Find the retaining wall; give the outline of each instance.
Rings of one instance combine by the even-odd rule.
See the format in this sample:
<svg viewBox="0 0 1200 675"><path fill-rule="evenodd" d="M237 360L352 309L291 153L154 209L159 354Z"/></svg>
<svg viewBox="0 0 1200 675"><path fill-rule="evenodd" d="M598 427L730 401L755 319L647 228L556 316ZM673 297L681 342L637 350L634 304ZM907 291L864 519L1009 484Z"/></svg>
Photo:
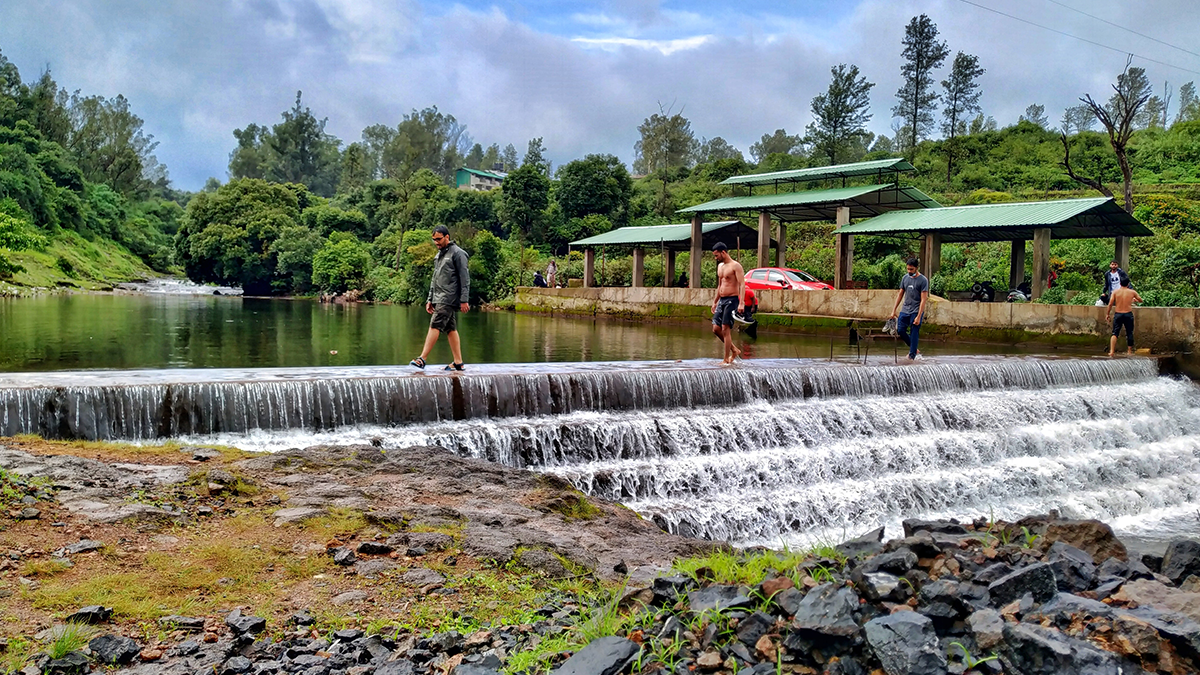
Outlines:
<svg viewBox="0 0 1200 675"><path fill-rule="evenodd" d="M993 303L952 302L931 296L921 338L963 339L1011 343L1035 341L1094 345L1097 339L1110 335L1111 324L1105 320L1106 307L997 302ZM517 293L516 311L636 319L686 320L709 317L714 289L605 287L552 289L520 288ZM761 330L819 334L844 333L847 327L869 328L882 323L892 311L897 293L891 290L767 291L756 291L760 303L759 318ZM1165 351L1191 350L1200 343L1200 309L1149 307L1134 309L1138 345Z"/></svg>

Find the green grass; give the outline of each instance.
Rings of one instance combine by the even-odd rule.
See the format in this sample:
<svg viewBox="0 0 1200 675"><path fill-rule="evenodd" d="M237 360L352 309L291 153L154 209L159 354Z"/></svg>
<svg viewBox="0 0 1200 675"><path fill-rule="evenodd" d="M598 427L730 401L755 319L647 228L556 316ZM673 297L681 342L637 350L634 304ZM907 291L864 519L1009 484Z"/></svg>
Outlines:
<svg viewBox="0 0 1200 675"><path fill-rule="evenodd" d="M35 652L32 642L19 638L14 638L9 640L7 647L0 657L0 675L7 675L19 672L25 665Z"/></svg>
<svg viewBox="0 0 1200 675"><path fill-rule="evenodd" d="M65 230L56 234L44 250L28 250L9 254L10 259L26 269L13 275L6 285L30 287L54 288L60 285L88 289L104 288L116 283L151 278L159 275L119 244L105 240L91 241L72 231Z"/></svg>
<svg viewBox="0 0 1200 675"><path fill-rule="evenodd" d="M581 493L565 495L551 506L551 510L563 515L568 520L591 520L601 516L603 512L588 500L586 496Z"/></svg>
<svg viewBox="0 0 1200 675"><path fill-rule="evenodd" d="M781 551L766 551L749 554L724 550L716 550L705 555L676 560L673 568L675 572L689 576L699 581L711 581L721 584L743 584L751 586L759 584L771 573L793 576L798 565L816 556L809 551L793 551L785 549Z"/></svg>
<svg viewBox="0 0 1200 675"><path fill-rule="evenodd" d="M97 629L85 624L67 623L59 628L53 640L44 651L53 659L59 659L71 652L76 651L87 645L90 640L98 633Z"/></svg>
<svg viewBox="0 0 1200 675"><path fill-rule="evenodd" d="M23 565L21 571L22 575L28 577L49 577L54 576L63 572L70 568L69 563L59 560L30 560Z"/></svg>

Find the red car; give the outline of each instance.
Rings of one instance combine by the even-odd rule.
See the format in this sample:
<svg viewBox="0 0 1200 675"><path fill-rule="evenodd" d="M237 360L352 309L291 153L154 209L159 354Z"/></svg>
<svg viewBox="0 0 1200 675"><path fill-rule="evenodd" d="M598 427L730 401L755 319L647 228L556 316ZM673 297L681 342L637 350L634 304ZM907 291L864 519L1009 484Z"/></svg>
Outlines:
<svg viewBox="0 0 1200 675"><path fill-rule="evenodd" d="M760 290L786 289L791 290L833 290L833 286L819 280L802 270L771 267L753 269L746 273L745 281L747 289Z"/></svg>

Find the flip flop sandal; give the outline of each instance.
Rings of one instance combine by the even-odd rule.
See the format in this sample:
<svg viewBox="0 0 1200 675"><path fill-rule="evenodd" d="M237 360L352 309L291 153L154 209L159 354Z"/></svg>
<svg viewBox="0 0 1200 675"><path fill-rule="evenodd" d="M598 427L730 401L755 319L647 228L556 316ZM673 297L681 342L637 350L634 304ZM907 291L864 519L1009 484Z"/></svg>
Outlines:
<svg viewBox="0 0 1200 675"><path fill-rule="evenodd" d="M426 366L426 360L420 357L411 360L409 365L423 370Z"/></svg>
<svg viewBox="0 0 1200 675"><path fill-rule="evenodd" d="M450 371L465 371L465 364L461 363L451 363L446 366L443 370Z"/></svg>

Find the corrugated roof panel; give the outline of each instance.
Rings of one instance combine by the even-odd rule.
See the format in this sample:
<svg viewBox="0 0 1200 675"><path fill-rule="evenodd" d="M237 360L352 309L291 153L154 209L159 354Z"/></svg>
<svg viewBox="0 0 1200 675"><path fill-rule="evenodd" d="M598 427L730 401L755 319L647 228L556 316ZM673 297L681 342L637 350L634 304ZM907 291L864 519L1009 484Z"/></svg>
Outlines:
<svg viewBox="0 0 1200 675"><path fill-rule="evenodd" d="M711 213L732 214L757 211L769 211L773 217L788 221L811 221L834 220L837 206L850 206L854 218L868 217L898 209L917 209L934 208L940 206L936 201L916 188L888 185L855 186L822 190L755 195L723 198L678 210L677 213Z"/></svg>
<svg viewBox="0 0 1200 675"><path fill-rule="evenodd" d="M813 181L847 177L851 177L892 172L911 171L915 168L906 160L902 158L887 159L837 165L736 176L724 180L721 184L759 185L781 182L790 182Z"/></svg>
<svg viewBox="0 0 1200 675"><path fill-rule="evenodd" d="M691 238L691 223L676 224L655 226L625 227L576 241L570 242L572 246L626 245L686 241ZM736 220L702 223L702 233L706 234L741 222Z"/></svg>
<svg viewBox="0 0 1200 675"><path fill-rule="evenodd" d="M890 185L869 185L811 191L793 192L719 198L712 201L678 210L677 213L700 213L739 210L751 210L782 206L788 206L845 201L870 193L890 188Z"/></svg>

